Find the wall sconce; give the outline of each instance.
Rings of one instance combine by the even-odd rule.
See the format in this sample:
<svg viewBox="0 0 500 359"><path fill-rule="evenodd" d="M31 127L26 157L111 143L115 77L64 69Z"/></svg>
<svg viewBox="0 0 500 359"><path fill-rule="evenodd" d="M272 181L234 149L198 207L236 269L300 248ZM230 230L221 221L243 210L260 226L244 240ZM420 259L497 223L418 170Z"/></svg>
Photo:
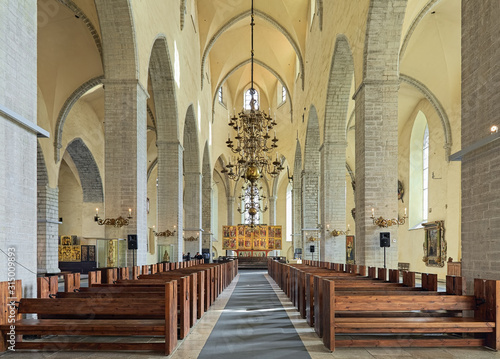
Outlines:
<svg viewBox="0 0 500 359"><path fill-rule="evenodd" d="M186 241L197 241L199 240L199 236L195 237L194 236L186 237L185 236L185 232L183 232L183 239Z"/></svg>
<svg viewBox="0 0 500 359"><path fill-rule="evenodd" d="M329 229L329 225L327 225L327 234L328 232L331 236L336 237L342 235L347 235L350 231L350 226L348 223L347 230L345 231L339 231L335 229L330 232Z"/></svg>
<svg viewBox="0 0 500 359"><path fill-rule="evenodd" d="M404 216L400 219L394 219L396 218L390 219L385 219L381 216L375 219L374 208L372 208L372 214L370 218L372 219L374 225L385 228L394 225L401 225L405 224L405 221L407 217L407 209L405 208L404 212Z"/></svg>
<svg viewBox="0 0 500 359"><path fill-rule="evenodd" d="M173 231L168 230L160 232L158 232L154 231L154 225L153 227L153 232L156 237L169 237L174 236L174 235L176 232L175 228L177 227L175 225Z"/></svg>
<svg viewBox="0 0 500 359"><path fill-rule="evenodd" d="M99 217L99 210L100 209L96 208L96 213L94 218L95 222L99 225L111 225L115 227L129 226L129 221L132 217L132 210L130 207L128 210L128 214L127 218L120 216L117 218L109 218L103 219Z"/></svg>
<svg viewBox="0 0 500 359"><path fill-rule="evenodd" d="M498 126L496 125L492 125L490 129L491 134L497 133L498 131Z"/></svg>

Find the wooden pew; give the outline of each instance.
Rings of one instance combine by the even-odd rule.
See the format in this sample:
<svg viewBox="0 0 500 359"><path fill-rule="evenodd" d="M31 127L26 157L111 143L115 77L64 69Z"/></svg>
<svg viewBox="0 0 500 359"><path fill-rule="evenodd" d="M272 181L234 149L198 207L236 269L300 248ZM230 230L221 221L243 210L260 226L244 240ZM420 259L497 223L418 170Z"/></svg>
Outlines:
<svg viewBox="0 0 500 359"><path fill-rule="evenodd" d="M59 350L63 349L70 350L150 350L161 351L168 355L172 353L177 344L177 299L176 282L172 281L164 284L164 301L157 298L137 298L132 301L128 298L75 298L53 299L21 299L18 308L19 314L36 314L46 317L50 315L51 319L21 319L16 322L16 334L80 336L164 336L164 343L136 342L98 342L38 341L30 342L18 341L15 346L16 350L24 349L39 350L50 349ZM9 329L9 324L1 324L0 329L2 340ZM6 341L2 341L3 349ZM120 319L116 317L119 312Z"/></svg>
<svg viewBox="0 0 500 359"><path fill-rule="evenodd" d="M417 296L413 295L399 296L386 295L382 296L349 296L335 291L336 282L328 280L323 280L323 340L326 347L333 351L337 347L422 346L487 346L498 351L500 347L500 332L498 328L500 316L498 310L500 303L500 281L475 281L475 296L453 295L433 295ZM458 311L474 311L474 317L437 317L431 316L414 318L403 316L385 316L386 313L399 313L409 311L420 311L427 313L434 311ZM365 317L355 316L338 317L336 313L346 313L351 311L376 313L380 316L369 316ZM457 333L461 334L476 333L477 337L464 337L436 336L445 333ZM358 338L355 334L390 334L396 337L386 336L368 339L362 336ZM334 337L336 333L341 334L349 334L352 338L338 340ZM420 334L416 337L401 337L401 335L410 336L414 334ZM433 334L422 339L421 334ZM478 309L477 302L482 302Z"/></svg>

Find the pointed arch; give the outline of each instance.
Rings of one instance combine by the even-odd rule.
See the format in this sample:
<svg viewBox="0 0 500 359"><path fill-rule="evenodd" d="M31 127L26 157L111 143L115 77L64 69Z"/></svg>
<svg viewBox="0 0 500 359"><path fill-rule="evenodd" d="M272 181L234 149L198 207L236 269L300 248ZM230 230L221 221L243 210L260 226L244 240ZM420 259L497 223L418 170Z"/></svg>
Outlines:
<svg viewBox="0 0 500 359"><path fill-rule="evenodd" d="M139 63L136 49L137 49L133 16L130 0L117 0L113 1L103 0L95 0L96 9L98 14L103 46L104 71L106 79L139 79Z"/></svg>
<svg viewBox="0 0 500 359"><path fill-rule="evenodd" d="M299 61L300 72L302 83L302 90L304 90L304 61L299 46L294 40L289 32L276 20L262 11L255 9L254 12L255 16L259 17L270 23L274 27L285 36L294 50ZM234 17L224 24L212 37L205 48L201 60L201 87L203 90L205 65L208 55L211 49L220 36L232 26L246 17L251 16L251 10L248 10Z"/></svg>
<svg viewBox="0 0 500 359"><path fill-rule="evenodd" d="M157 139L168 139L171 141L174 139L179 139L179 122L176 95L175 82L173 73L173 69L165 35L158 35L155 40L152 47L149 63L149 69L152 89L153 93L156 118L157 134Z"/></svg>
<svg viewBox="0 0 500 359"><path fill-rule="evenodd" d="M54 140L54 159L57 164L60 160L60 151L62 147L62 141L63 129L66 119L70 112L74 104L86 93L93 88L102 84L104 76L99 76L89 80L77 88L66 100L60 111L56 122L56 126Z"/></svg>
<svg viewBox="0 0 500 359"><path fill-rule="evenodd" d="M271 67L265 63L257 59L254 59L254 64L261 66L267 70L276 77L285 88L287 93L288 98L290 107L290 117L291 115L290 121L293 122L293 107L291 95L289 89L283 79L278 72ZM246 65L251 62L250 58L232 68L223 78L217 86L213 96L213 100L212 123L214 122L215 116L215 106L217 99L217 95L220 87L222 87L226 80L235 72L240 68Z"/></svg>
<svg viewBox="0 0 500 359"><path fill-rule="evenodd" d="M78 171L78 172L83 193L83 202L91 202L96 203L103 202L104 198L102 181L99 169L92 154L81 138L77 138L67 145L66 150L71 157Z"/></svg>
<svg viewBox="0 0 500 359"><path fill-rule="evenodd" d="M325 122L323 144L330 139L345 141L347 113L349 100L349 96L353 78L354 67L352 53L350 49L347 37L343 34L337 36L331 64L327 92L327 97L325 109Z"/></svg>
<svg viewBox="0 0 500 359"><path fill-rule="evenodd" d="M318 120L317 112L314 105L311 105L309 113L305 143L304 156L304 171L317 174L319 173L320 157L319 153L320 139L319 118Z"/></svg>
<svg viewBox="0 0 500 359"><path fill-rule="evenodd" d="M442 126L444 135L445 142L443 146L445 150L445 158L448 163L451 150L452 142L452 135L451 126L447 114L442 105L438 99L424 84L417 80L409 76L400 73L400 80L405 83L409 84L417 89L422 93L435 109L441 121Z"/></svg>

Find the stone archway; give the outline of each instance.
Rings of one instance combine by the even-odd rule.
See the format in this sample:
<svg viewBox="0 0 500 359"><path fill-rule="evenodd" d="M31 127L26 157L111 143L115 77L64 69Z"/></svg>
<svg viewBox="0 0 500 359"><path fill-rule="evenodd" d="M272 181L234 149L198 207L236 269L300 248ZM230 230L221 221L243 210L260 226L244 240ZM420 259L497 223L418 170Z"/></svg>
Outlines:
<svg viewBox="0 0 500 359"><path fill-rule="evenodd" d="M319 186L320 164L320 132L318 116L314 105L311 105L308 118L307 129L304 151L304 169L302 173L302 233L318 229L319 219ZM313 254L308 251L303 251L303 259L311 259ZM314 259L318 259L318 254L316 249Z"/></svg>
<svg viewBox="0 0 500 359"><path fill-rule="evenodd" d="M329 237L326 232L327 228L344 231L346 226L346 191L345 174L346 130L348 105L353 76L353 61L347 38L340 34L337 38L331 64L325 109L324 136L321 151L321 204L322 241L321 243L325 261L341 263L345 261L345 243L344 236L337 238Z"/></svg>
<svg viewBox="0 0 500 359"><path fill-rule="evenodd" d="M196 117L194 112L193 105L189 105L186 113L183 139L184 153L183 162L184 166L184 204L185 218L183 230L186 237L198 237L197 241L184 241L184 248L186 253L190 252L192 257L197 252L201 252L201 246L202 238L201 234L202 222L202 200L201 196L202 186L202 178L200 162L200 154L198 140L198 133L196 123Z"/></svg>
<svg viewBox="0 0 500 359"><path fill-rule="evenodd" d="M175 246L171 257L172 261L182 260L183 239L181 229L184 223L183 216L183 172L182 168L183 154L183 149L180 142L178 113L174 78L170 58L168 46L165 38L161 36L154 41L151 53L149 67L151 86L153 92L157 131L158 171L157 204L158 227L163 231L167 229L171 231L178 229L173 237L159 238L163 243Z"/></svg>

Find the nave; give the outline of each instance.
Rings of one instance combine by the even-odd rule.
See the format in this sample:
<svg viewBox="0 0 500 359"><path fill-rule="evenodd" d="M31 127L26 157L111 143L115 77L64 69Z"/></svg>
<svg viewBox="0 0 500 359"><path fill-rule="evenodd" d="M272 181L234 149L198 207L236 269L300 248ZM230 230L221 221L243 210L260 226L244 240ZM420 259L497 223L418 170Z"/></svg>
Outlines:
<svg viewBox="0 0 500 359"><path fill-rule="evenodd" d="M469 359L500 358L500 353L480 348L339 348L331 353L325 347L314 331L300 315L283 292L269 275L264 271L249 271L240 272L192 329L190 333L170 357L174 359L217 358L280 358L291 357L299 359L306 358L378 359L389 358L420 358ZM6 353L0 357L20 359L37 358L144 358L163 357L162 353L140 352L74 352L30 352Z"/></svg>

